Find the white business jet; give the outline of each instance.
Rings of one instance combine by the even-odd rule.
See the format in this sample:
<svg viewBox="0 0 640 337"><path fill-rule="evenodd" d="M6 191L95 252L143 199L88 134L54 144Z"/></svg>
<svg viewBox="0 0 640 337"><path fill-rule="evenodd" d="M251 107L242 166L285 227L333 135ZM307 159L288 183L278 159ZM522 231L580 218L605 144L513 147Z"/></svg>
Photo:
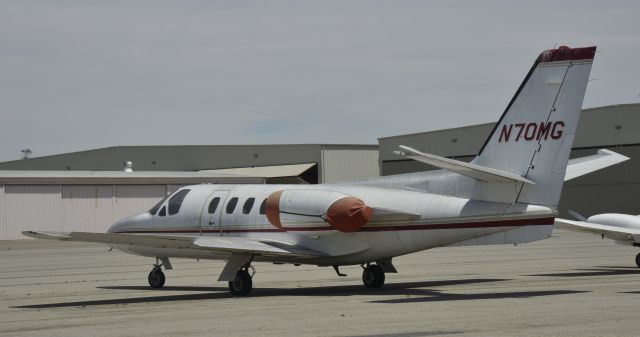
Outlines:
<svg viewBox="0 0 640 337"><path fill-rule="evenodd" d="M586 218L577 213L569 212L580 221L556 218L556 227L573 231L591 233L599 236L603 239L610 239L621 245L628 245L640 247L640 216L634 215L614 213L597 214ZM638 267L640 267L640 253L636 255L635 261Z"/></svg>
<svg viewBox="0 0 640 337"><path fill-rule="evenodd" d="M34 238L102 243L128 253L157 258L148 279L151 288L161 288L166 280L161 268L172 269L169 258L223 259L227 262L217 280L228 281L230 291L235 295L246 295L252 290L253 262L265 262L332 266L340 276L339 266L360 264L363 268L362 280L367 288L383 287L386 273L396 273L391 258L436 247L493 244L517 244L548 238L551 234L565 175L576 177L628 159L606 150L567 166L596 47L577 48L559 47L540 54L475 159L469 163L422 152L402 145L396 154L437 167L441 170L375 178L351 183L308 185L219 185L205 184L184 187L164 199L147 212L124 219L111 226L107 233L27 231L23 233Z"/></svg>

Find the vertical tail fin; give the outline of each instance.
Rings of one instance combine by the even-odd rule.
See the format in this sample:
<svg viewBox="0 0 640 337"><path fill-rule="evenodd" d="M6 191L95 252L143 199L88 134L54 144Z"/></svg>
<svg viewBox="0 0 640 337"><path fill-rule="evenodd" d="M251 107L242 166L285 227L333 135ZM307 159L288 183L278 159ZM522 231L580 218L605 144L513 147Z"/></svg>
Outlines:
<svg viewBox="0 0 640 337"><path fill-rule="evenodd" d="M475 159L472 163L515 173L533 181L534 185L526 184L521 185L516 202L536 204L554 207L558 205L566 168L576 130L596 47L574 48L560 47L540 54Z"/></svg>

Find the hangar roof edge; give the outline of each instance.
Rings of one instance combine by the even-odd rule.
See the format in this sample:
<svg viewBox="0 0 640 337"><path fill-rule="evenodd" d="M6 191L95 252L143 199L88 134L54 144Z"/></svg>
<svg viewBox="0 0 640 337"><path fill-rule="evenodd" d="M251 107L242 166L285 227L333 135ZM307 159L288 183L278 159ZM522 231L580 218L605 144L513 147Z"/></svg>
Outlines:
<svg viewBox="0 0 640 337"><path fill-rule="evenodd" d="M136 171L132 172L114 171L48 171L26 170L0 170L0 184L13 184L26 183L37 184L66 183L91 183L110 184L114 183L135 184L159 183L166 184L198 183L211 182L222 183L226 182L231 183L264 183L264 178L252 176L214 172L187 172L165 171Z"/></svg>
<svg viewBox="0 0 640 337"><path fill-rule="evenodd" d="M377 150L379 144L334 144L312 143L306 144L221 144L208 144L156 145L119 145L60 153L29 158L29 160L37 160L82 154L117 150L122 149L160 149L197 148L226 149L233 148L282 148L305 147L315 147L319 149L347 148L354 149L373 149ZM0 164L8 164L25 161L22 159L13 160L0 162Z"/></svg>
<svg viewBox="0 0 640 337"><path fill-rule="evenodd" d="M476 124L450 128L419 132L398 135L382 137L379 137L378 140L387 140L397 138L402 138L410 136L444 133L455 131L468 129L472 129L484 127L492 126L498 121L492 122ZM614 108L631 107L640 107L640 103L626 103L624 104L616 104L597 107L587 108L582 109L582 112L589 112L593 111L610 109Z"/></svg>

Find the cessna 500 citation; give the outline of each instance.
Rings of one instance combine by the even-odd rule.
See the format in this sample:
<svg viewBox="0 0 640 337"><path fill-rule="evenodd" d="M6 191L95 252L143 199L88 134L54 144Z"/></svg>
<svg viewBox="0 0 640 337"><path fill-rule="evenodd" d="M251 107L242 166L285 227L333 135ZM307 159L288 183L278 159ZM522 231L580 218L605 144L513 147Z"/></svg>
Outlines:
<svg viewBox="0 0 640 337"><path fill-rule="evenodd" d="M568 162L596 47L576 48L561 47L541 53L475 159L469 163L425 153L402 145L396 154L440 168L439 170L383 177L350 183L309 185L219 185L205 184L184 187L162 200L149 211L121 220L110 227L107 233L27 231L23 233L34 238L104 243L127 253L157 258L148 279L151 288L161 288L166 280L161 268L172 269L169 258L223 259L227 261L218 280L227 282L233 295L247 295L252 289L252 261L333 266L337 274L341 265L362 265L365 287L378 288L384 284L386 273L396 273L391 258L436 247L493 244L517 244L548 238L551 233L564 180L591 172L627 159L610 151L602 150L596 155Z"/></svg>

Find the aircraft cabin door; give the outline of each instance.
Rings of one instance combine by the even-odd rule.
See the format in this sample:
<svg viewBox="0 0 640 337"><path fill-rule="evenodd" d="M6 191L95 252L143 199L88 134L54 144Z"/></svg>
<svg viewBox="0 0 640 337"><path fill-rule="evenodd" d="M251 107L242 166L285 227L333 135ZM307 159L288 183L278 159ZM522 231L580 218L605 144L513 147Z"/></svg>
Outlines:
<svg viewBox="0 0 640 337"><path fill-rule="evenodd" d="M222 209L229 192L230 191L215 191L210 194L203 208L201 216L201 232L216 233L222 234Z"/></svg>

